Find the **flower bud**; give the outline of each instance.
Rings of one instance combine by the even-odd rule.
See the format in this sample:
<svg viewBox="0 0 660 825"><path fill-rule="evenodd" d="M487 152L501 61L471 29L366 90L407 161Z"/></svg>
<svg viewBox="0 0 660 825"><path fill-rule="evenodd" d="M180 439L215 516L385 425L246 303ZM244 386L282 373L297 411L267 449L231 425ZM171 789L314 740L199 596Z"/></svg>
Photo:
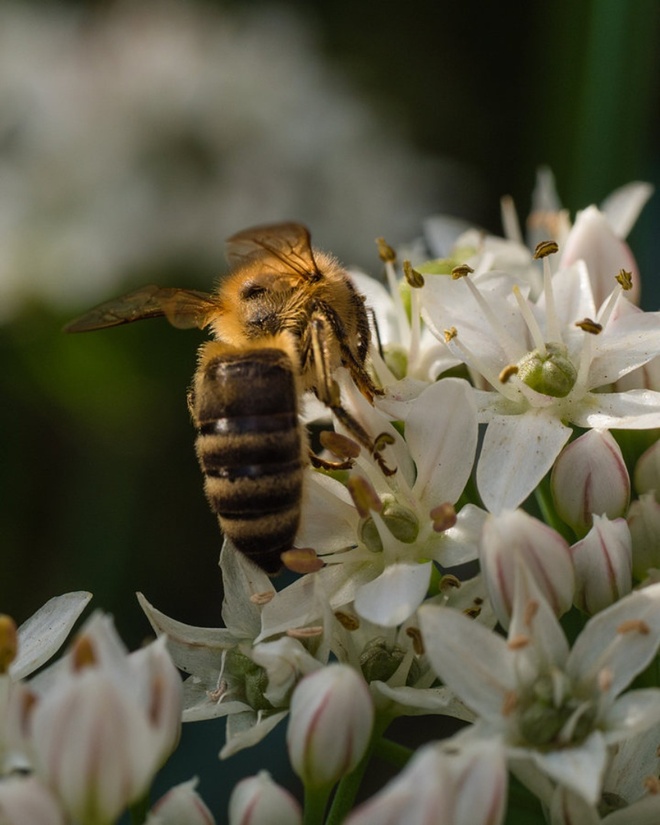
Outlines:
<svg viewBox="0 0 660 825"><path fill-rule="evenodd" d="M639 499L632 502L628 515L628 523L632 539L632 567L635 578L640 581L646 578L650 569L660 569L660 505L657 501L653 492L649 492L641 495Z"/></svg>
<svg viewBox="0 0 660 825"><path fill-rule="evenodd" d="M0 824L5 825L65 825L65 817L55 797L49 789L36 777L12 776L0 780Z"/></svg>
<svg viewBox="0 0 660 825"><path fill-rule="evenodd" d="M172 788L154 805L147 818L145 825L195 825L215 825L215 819L196 791L197 779L182 783Z"/></svg>
<svg viewBox="0 0 660 825"><path fill-rule="evenodd" d="M133 672L132 683L136 692L144 697L145 706L155 737L154 745L160 753L159 767L164 763L177 746L180 737L182 709L182 681L166 649L167 637L163 635L150 644L129 655L128 660Z"/></svg>
<svg viewBox="0 0 660 825"><path fill-rule="evenodd" d="M322 788L331 785L354 769L363 757L370 740L374 718L374 708L367 685L358 673L348 665L333 664L309 674L299 682L292 696L287 739L290 760L294 770L308 787Z"/></svg>
<svg viewBox="0 0 660 825"><path fill-rule="evenodd" d="M656 500L660 500L660 440L657 441L642 454L638 460L635 467L634 474L635 488L639 495L650 492L654 492L656 496Z"/></svg>
<svg viewBox="0 0 660 825"><path fill-rule="evenodd" d="M632 542L629 528L624 518L611 521L606 517L595 515L593 526L585 538L573 545L571 549L576 577L575 605L587 614L592 615L607 607L630 592L632 588Z"/></svg>
<svg viewBox="0 0 660 825"><path fill-rule="evenodd" d="M620 447L608 431L592 429L568 445L559 455L552 470L551 483L553 497L558 514L575 532L579 538L586 535L592 524L592 514L605 515L612 520L625 515L630 495L630 481Z"/></svg>
<svg viewBox="0 0 660 825"><path fill-rule="evenodd" d="M568 544L556 531L521 510L516 510L488 516L484 523L479 547L481 567L488 595L498 621L506 628L509 624L513 603L516 564L522 563L529 572L556 615L561 616L571 607L574 593L574 570Z"/></svg>
<svg viewBox="0 0 660 825"><path fill-rule="evenodd" d="M232 792L229 803L229 825L297 825L302 822L302 814L297 800L287 791L275 783L266 771L260 771L257 775L243 779L236 786Z"/></svg>
<svg viewBox="0 0 660 825"><path fill-rule="evenodd" d="M590 206L579 213L563 245L559 268L565 268L581 258L586 264L596 306L600 306L615 286L614 277L618 270L622 268L633 273L633 288L627 295L628 300L636 304L639 299L639 281L637 265L630 249L626 243L616 235L604 214L594 206Z"/></svg>
<svg viewBox="0 0 660 825"><path fill-rule="evenodd" d="M177 738L181 708L181 688L176 671L159 641L132 657L128 656L108 617L96 614L89 621L48 688L40 698L31 716L31 731L37 772L45 778L72 819L101 825L114 822L125 807L143 794Z"/></svg>

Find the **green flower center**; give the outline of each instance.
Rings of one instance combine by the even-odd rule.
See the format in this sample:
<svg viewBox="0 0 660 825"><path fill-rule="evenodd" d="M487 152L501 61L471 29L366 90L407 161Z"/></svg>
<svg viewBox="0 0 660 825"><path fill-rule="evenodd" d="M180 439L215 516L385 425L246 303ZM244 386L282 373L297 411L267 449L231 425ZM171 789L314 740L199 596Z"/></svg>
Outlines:
<svg viewBox="0 0 660 825"><path fill-rule="evenodd" d="M256 711L273 709L272 704L264 697L264 693L268 687L268 676L266 670L236 649L228 651L227 660L227 669L242 682L242 692L239 687L236 693L238 698L242 699Z"/></svg>
<svg viewBox="0 0 660 825"><path fill-rule="evenodd" d="M359 661L366 682L379 681L387 681L396 671L405 657L405 650L396 644L388 644L383 637L376 637L366 644L360 656ZM406 680L407 685L413 685L420 676L420 667L417 659L413 659Z"/></svg>
<svg viewBox="0 0 660 825"><path fill-rule="evenodd" d="M568 395L577 381L577 371L567 354L567 349L563 344L550 342L545 344L545 354L541 353L538 349L530 351L516 364L518 378L535 391L554 397L562 398Z"/></svg>
<svg viewBox="0 0 660 825"><path fill-rule="evenodd" d="M419 525L416 515L408 508L401 505L393 499L384 500L382 515L383 520L394 537L400 541L409 544L414 543L419 533ZM374 519L370 516L361 520L358 534L361 541L373 552L382 552L383 544L376 525Z"/></svg>
<svg viewBox="0 0 660 825"><path fill-rule="evenodd" d="M593 730L596 720L596 709L592 702L572 695L567 678L563 674L556 673L541 678L535 683L517 711L519 730L524 741L528 744L539 748L565 746L582 742Z"/></svg>

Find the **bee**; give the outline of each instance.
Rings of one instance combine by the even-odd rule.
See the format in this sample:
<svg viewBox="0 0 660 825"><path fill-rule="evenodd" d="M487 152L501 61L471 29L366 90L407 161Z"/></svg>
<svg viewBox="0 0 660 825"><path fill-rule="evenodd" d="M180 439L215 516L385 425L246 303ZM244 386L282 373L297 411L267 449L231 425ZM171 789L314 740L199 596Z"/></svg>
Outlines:
<svg viewBox="0 0 660 825"><path fill-rule="evenodd" d="M198 364L188 396L188 407L197 432L196 451L204 477L204 491L223 532L236 548L271 576L281 571L281 553L291 549L299 525L305 470L310 461L317 467L349 467L352 459L331 463L310 452L307 431L298 418L301 394L311 390L336 416L358 443L369 449L385 473L392 474L379 452L390 440L386 433L372 440L360 423L342 406L339 388L332 374L343 365L363 395L370 400L381 393L366 368L371 337L365 301L334 257L312 248L309 230L296 222L250 228L231 236L226 243L231 271L213 294L187 289L147 286L102 304L65 326L67 332L91 331L161 316L178 328L209 328L215 340L203 343L198 352Z"/></svg>

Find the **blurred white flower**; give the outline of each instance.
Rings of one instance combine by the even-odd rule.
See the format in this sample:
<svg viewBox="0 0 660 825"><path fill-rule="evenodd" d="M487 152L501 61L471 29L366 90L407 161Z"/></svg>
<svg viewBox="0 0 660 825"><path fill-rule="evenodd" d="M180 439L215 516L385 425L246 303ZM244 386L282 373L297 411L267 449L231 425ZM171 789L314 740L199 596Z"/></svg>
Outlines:
<svg viewBox="0 0 660 825"><path fill-rule="evenodd" d="M108 296L117 285L142 269L153 271L178 264L219 271L224 260L223 239L240 228L286 217L300 219L313 227L315 241L349 262L370 265L373 237L384 232L397 239L413 233L437 196L438 166L411 151L390 123L379 121L366 104L323 59L311 28L283 6L217 8L175 0L155 2L142 1L90 9L2 4L0 21L0 320L10 317L22 300L37 295L60 306L85 305Z"/></svg>

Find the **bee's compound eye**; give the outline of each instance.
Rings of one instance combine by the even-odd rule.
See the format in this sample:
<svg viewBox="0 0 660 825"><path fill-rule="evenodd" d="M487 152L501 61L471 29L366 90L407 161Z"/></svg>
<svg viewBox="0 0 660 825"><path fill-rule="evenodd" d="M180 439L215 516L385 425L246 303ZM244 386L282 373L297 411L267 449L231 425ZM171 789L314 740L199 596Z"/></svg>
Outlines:
<svg viewBox="0 0 660 825"><path fill-rule="evenodd" d="M241 290L241 299L249 301L265 293L267 289L262 285L254 283L246 283Z"/></svg>

